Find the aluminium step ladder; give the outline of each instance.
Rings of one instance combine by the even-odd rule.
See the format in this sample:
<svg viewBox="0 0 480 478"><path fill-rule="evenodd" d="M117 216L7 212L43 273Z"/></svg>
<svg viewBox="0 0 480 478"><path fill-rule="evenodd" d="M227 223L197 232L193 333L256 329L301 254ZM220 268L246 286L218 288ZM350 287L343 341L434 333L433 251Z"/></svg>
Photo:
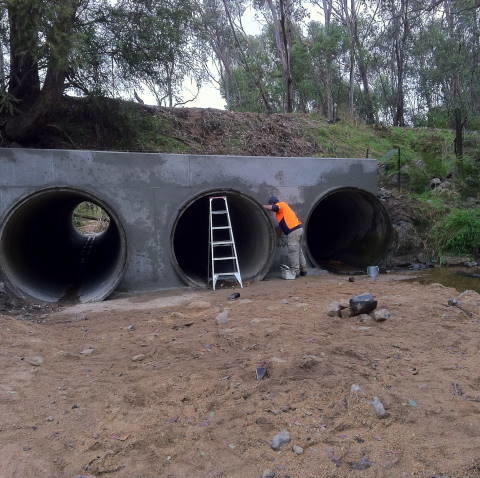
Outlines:
<svg viewBox="0 0 480 478"><path fill-rule="evenodd" d="M227 199L226 196L212 196L209 200L209 277L212 281L213 290L215 290L218 279L223 278L234 277L243 289L236 247L234 239ZM220 251L227 251L225 255L219 255ZM227 269L225 270L224 264L227 264Z"/></svg>

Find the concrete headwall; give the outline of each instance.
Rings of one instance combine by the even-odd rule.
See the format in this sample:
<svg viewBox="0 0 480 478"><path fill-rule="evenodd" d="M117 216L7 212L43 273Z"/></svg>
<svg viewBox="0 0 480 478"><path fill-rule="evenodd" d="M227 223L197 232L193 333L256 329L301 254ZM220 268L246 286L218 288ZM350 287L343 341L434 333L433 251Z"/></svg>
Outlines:
<svg viewBox="0 0 480 478"><path fill-rule="evenodd" d="M81 198L95 200L116 216L119 228L123 230L126 249L126 263L124 269L117 271L121 276L118 289L124 291L141 291L181 286L185 284L175 267L175 260L172 256L172 230L180 212L191 200L205 192L229 190L241 193L261 205L272 194L289 203L303 220L307 220L319 198L329 192L342 188L353 188L375 194L377 189L377 162L372 159L340 159L213 156L60 150L0 149L0 267L9 282L16 259L8 257L12 244L5 242L6 229L20 203L28 209L29 198L44 190L61 190L85 193ZM12 238L18 231L31 230L22 225L21 217L16 217L17 229L10 226ZM22 295L30 295L28 286L15 289ZM56 215L56 205L51 205L51 214ZM40 237L29 237L28 241L36 242ZM25 215L20 208L17 216ZM197 238L192 234L191 242Z"/></svg>

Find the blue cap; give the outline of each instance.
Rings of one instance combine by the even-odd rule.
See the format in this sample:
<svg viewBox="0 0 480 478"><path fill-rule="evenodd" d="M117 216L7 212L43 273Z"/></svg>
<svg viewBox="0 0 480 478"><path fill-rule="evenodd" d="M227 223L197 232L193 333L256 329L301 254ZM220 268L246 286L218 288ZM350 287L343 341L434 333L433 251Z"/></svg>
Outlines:
<svg viewBox="0 0 480 478"><path fill-rule="evenodd" d="M277 197L273 196L271 196L268 201L268 204L273 205L278 203L279 201L279 199Z"/></svg>

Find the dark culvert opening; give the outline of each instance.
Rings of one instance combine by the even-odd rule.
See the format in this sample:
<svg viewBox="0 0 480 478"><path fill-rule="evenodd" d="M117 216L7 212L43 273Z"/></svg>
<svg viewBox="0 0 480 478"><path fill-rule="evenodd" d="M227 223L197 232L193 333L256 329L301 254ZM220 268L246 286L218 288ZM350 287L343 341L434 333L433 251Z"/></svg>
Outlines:
<svg viewBox="0 0 480 478"><path fill-rule="evenodd" d="M181 277L189 284L199 286L206 286L208 282L209 252L209 196L227 196L234 238L236 244L241 276L243 281L263 279L269 269L275 248L275 237L272 223L260 204L240 193L231 191L227 192L215 191L203 195L191 201L180 213L173 228L172 239L173 260L176 268ZM230 261L218 261L218 271L232 271L232 265ZM228 255L229 249L218 250L219 255ZM216 236L217 240L227 239L226 237ZM224 217L219 217L213 220L223 221ZM215 225L224 225L219 223Z"/></svg>
<svg viewBox="0 0 480 478"><path fill-rule="evenodd" d="M306 225L306 240L310 256L316 264L328 268L339 269L351 267L358 268L364 268L370 265L377 265L385 255L390 244L392 233L392 228L389 216L381 202L372 194L366 191L354 188L342 188L326 194L316 203L312 209Z"/></svg>
<svg viewBox="0 0 480 478"><path fill-rule="evenodd" d="M104 299L113 291L122 277L126 259L126 242L124 233L118 219L97 199L84 192L68 189L53 189L40 192L30 196L13 209L7 217L0 232L0 254L3 272L13 290L23 297L50 302L65 301L74 301L86 302ZM103 226L99 228L100 232L94 232L80 228L78 222L78 214L74 213L79 205L86 202L92 204L96 208L101 210Z"/></svg>

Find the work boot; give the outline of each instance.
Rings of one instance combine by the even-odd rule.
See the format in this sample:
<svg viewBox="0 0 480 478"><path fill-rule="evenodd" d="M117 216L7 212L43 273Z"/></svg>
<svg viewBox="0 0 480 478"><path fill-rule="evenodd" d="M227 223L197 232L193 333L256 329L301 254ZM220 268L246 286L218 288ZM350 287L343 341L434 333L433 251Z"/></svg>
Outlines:
<svg viewBox="0 0 480 478"><path fill-rule="evenodd" d="M305 276L307 275L307 271L305 270L300 270L300 276Z"/></svg>

